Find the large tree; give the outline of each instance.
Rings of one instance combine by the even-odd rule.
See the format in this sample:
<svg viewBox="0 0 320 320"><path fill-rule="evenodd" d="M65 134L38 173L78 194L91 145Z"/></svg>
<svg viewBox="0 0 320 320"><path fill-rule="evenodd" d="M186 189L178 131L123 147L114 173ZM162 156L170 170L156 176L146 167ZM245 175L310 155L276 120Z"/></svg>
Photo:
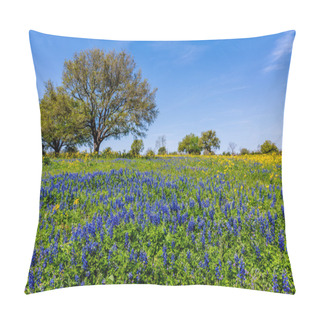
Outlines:
<svg viewBox="0 0 320 320"><path fill-rule="evenodd" d="M218 137L216 136L216 132L212 130L207 130L209 131L202 132L199 142L201 148L208 152L210 155L213 151L213 150L221 148L220 147L220 141Z"/></svg>
<svg viewBox="0 0 320 320"><path fill-rule="evenodd" d="M185 136L181 142L179 142L178 149L179 152L185 152L189 154L200 154L202 149L199 143L199 137L194 135L193 133L190 134Z"/></svg>
<svg viewBox="0 0 320 320"><path fill-rule="evenodd" d="M45 85L46 89L43 97L40 101L41 120L42 140L43 150L50 148L57 154L61 151L62 147L69 147L86 143L88 141L89 135L84 126L84 117L81 111L80 103L69 96L63 87L54 87L53 83L49 80Z"/></svg>
<svg viewBox="0 0 320 320"><path fill-rule="evenodd" d="M141 70L135 71L136 67L134 60L131 56L123 51L119 53L112 51L107 53L99 49L92 49L75 54L72 60L65 61L63 75L63 84L72 97L82 102L83 107L86 118L86 125L90 130L93 141L95 152L99 152L99 148L102 141L111 137L118 138L132 133L136 137L140 137L145 136L145 132L150 124L154 121L158 113L155 101L155 94L157 89L151 90L148 80L142 79Z"/></svg>

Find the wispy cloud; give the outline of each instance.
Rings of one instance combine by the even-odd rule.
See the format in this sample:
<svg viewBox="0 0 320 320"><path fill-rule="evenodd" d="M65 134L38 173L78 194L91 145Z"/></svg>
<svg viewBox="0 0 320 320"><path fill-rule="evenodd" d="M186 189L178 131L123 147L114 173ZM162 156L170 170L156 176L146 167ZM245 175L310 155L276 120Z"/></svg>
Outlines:
<svg viewBox="0 0 320 320"><path fill-rule="evenodd" d="M293 32L289 32L287 33L277 40L276 45L274 49L269 56L268 59L267 65L263 68L263 72L267 73L268 72L275 70L281 69L283 67L283 63L282 58L287 56L287 55L291 53L294 34Z"/></svg>

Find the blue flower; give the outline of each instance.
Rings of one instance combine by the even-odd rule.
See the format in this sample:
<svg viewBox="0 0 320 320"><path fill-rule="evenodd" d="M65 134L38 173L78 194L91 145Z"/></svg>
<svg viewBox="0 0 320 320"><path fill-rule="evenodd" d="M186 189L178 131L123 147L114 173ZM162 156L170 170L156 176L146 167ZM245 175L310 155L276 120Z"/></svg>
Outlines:
<svg viewBox="0 0 320 320"><path fill-rule="evenodd" d="M164 266L166 267L167 263L167 249L165 245L163 248L163 254L162 254L164 262Z"/></svg>
<svg viewBox="0 0 320 320"><path fill-rule="evenodd" d="M204 259L204 264L205 268L209 268L209 261L210 263L208 254L206 251Z"/></svg>
<svg viewBox="0 0 320 320"><path fill-rule="evenodd" d="M278 283L277 276L275 273L273 276L273 291L275 292L279 292L279 287Z"/></svg>
<svg viewBox="0 0 320 320"><path fill-rule="evenodd" d="M79 280L79 276L77 275L75 275L75 280L78 284Z"/></svg>
<svg viewBox="0 0 320 320"><path fill-rule="evenodd" d="M288 278L286 272L286 270L284 270L282 274L282 281L283 291L286 293L290 293L291 290L289 284Z"/></svg>
<svg viewBox="0 0 320 320"><path fill-rule="evenodd" d="M243 285L243 283L245 280L245 264L242 258L240 261L239 268L239 270L237 276L240 279L241 285Z"/></svg>
<svg viewBox="0 0 320 320"><path fill-rule="evenodd" d="M219 265L218 263L215 269L215 274L218 281L221 280L222 280L223 276L221 273L221 260L219 260Z"/></svg>
<svg viewBox="0 0 320 320"><path fill-rule="evenodd" d="M127 231L125 234L125 248L129 248L129 237Z"/></svg>
<svg viewBox="0 0 320 320"><path fill-rule="evenodd" d="M31 270L30 269L28 278L29 286L30 290L33 291L34 289L34 284L35 284L33 271Z"/></svg>
<svg viewBox="0 0 320 320"><path fill-rule="evenodd" d="M278 236L279 247L282 253L285 249L285 245L284 241L285 241L284 237L283 230L281 230Z"/></svg>

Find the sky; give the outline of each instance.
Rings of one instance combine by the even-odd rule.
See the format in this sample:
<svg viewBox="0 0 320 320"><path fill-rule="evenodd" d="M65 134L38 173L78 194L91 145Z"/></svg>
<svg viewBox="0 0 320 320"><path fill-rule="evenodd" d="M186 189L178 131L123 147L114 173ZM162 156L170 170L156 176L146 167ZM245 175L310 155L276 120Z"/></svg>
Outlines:
<svg viewBox="0 0 320 320"><path fill-rule="evenodd" d="M185 135L192 133L200 136L202 131L215 130L221 142L218 152L229 151L229 142L237 144L236 152L244 147L250 150L255 150L266 140L272 140L281 150L284 106L293 39L295 35L294 30L267 36L243 39L194 41L123 41L101 40L52 36L30 30L30 39L37 80L37 88L40 100L44 94L46 81L51 80L57 86L62 85L62 77L64 62L73 58L74 54L83 50L98 48L107 52L114 49L118 52L124 50L133 56L137 69L141 69L143 79L147 78L151 88L157 88L156 103L159 110L158 116L147 132L147 136L143 139L145 152L148 148L155 150L157 137L165 135L166 139L166 147L169 152L177 151L179 143ZM103 142L100 147L100 151L109 146L115 151L129 151L134 138L130 135L117 140L112 138Z"/></svg>

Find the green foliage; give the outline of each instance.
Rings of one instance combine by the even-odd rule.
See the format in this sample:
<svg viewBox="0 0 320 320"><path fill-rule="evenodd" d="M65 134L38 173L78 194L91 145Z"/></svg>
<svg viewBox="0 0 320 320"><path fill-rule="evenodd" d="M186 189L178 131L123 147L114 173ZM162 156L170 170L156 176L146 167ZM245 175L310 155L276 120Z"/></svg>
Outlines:
<svg viewBox="0 0 320 320"><path fill-rule="evenodd" d="M165 147L160 147L158 150L158 155L166 155L167 153L167 151Z"/></svg>
<svg viewBox="0 0 320 320"><path fill-rule="evenodd" d="M279 153L279 150L275 144L276 143L271 142L270 140L266 140L261 146L260 149L261 153L265 154L274 153Z"/></svg>
<svg viewBox="0 0 320 320"><path fill-rule="evenodd" d="M46 90L43 97L40 102L42 139L43 151L51 147L56 153L60 152L63 146L82 144L84 144L88 141L89 135L88 131L85 128L85 119L81 111L81 104L69 96L63 87L54 87L51 81L46 82Z"/></svg>
<svg viewBox="0 0 320 320"><path fill-rule="evenodd" d="M179 152L182 152L190 154L198 155L200 154L202 149L199 142L199 137L194 135L193 133L190 134L186 136L185 136L181 142L179 142L178 149Z"/></svg>
<svg viewBox="0 0 320 320"><path fill-rule="evenodd" d="M152 90L147 80L142 78L141 71L135 71L136 66L133 57L123 51L119 53L112 51L106 53L102 50L98 49L93 49L75 53L73 59L66 61L64 65L63 78L63 82L64 86L71 96L81 102L82 112L85 116L87 129L89 128L92 136L95 152L99 152L99 148L102 141L111 137L120 138L131 133L135 136L139 137L143 137L149 125L153 123L158 114L155 101L156 89Z"/></svg>
<svg viewBox="0 0 320 320"><path fill-rule="evenodd" d="M135 139L132 144L131 147L130 153L135 157L139 155L140 155L140 154L143 150L144 147L143 142L140 138L140 141L139 139Z"/></svg>
<svg viewBox="0 0 320 320"><path fill-rule="evenodd" d="M218 137L216 136L216 132L212 130L207 130L209 131L202 132L199 142L200 147L206 151L207 151L208 154L210 154L215 150L220 148L220 141Z"/></svg>

